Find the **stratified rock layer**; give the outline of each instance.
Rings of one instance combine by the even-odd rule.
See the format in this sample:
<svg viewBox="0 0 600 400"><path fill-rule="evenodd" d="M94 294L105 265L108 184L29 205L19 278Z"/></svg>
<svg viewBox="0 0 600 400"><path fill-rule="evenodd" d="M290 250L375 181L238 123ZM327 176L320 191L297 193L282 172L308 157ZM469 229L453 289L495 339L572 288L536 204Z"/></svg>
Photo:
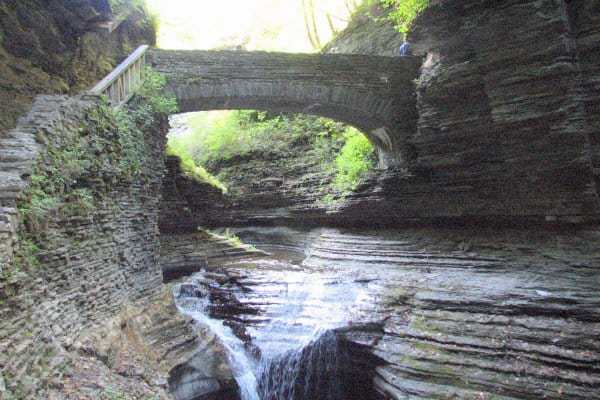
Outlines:
<svg viewBox="0 0 600 400"><path fill-rule="evenodd" d="M416 87L418 118L413 127L402 126L402 140L398 140L400 167L378 171L355 192L337 204L318 204L328 180L314 173L314 163L303 144L288 160L233 160L246 179L233 178L230 186L239 185L243 197L232 196L225 209L220 205L205 207L201 196L190 196L189 206L200 203L211 225L220 219L223 225L252 223L269 224L283 221L296 224L381 225L395 226L407 223L456 222L480 221L524 225L532 223L596 223L600 216L599 178L600 138L598 66L600 8L597 1L503 2L473 0L436 2L416 20L410 39L415 53L424 60ZM388 49L379 42L369 47L368 39L379 32L388 37L390 25L365 17L363 24L355 24L329 47L329 51L390 54L397 46L398 37L392 38ZM259 165L265 172L253 174L244 173Z"/></svg>
<svg viewBox="0 0 600 400"><path fill-rule="evenodd" d="M161 295L148 298L136 303L127 305L119 315L106 321L100 326L84 331L73 340L68 352L63 350L63 356L69 360L69 369L62 383L63 387L57 387L49 394L49 398L61 399L73 392L78 400L108 399L117 397L131 399L163 399L186 400L237 399L237 385L227 364L226 350L213 334L180 315L174 303L170 287L166 287Z"/></svg>
<svg viewBox="0 0 600 400"><path fill-rule="evenodd" d="M336 331L349 366L342 376L357 374L355 389L366 396L383 399L429 399L433 398L488 399L600 399L600 341L600 298L598 294L600 257L594 250L600 238L598 231L542 232L507 230L500 232L478 229L381 231L377 232L340 231L328 229L311 231L265 228L241 228L235 231L242 239L247 238L260 247L267 244L269 248L294 243L309 255L302 264L304 271L317 275L323 271L336 271L338 282L324 281L323 290L352 278L360 295L352 310L352 325ZM228 294L219 296L221 313L217 317L229 320L243 332L247 326L256 331L270 319L277 319L277 291L273 291L273 264L268 262L261 266L252 261L250 269L238 261L218 269L228 275L214 289ZM373 376L370 386L365 384L365 376ZM318 312L304 317L319 319ZM245 299L241 308L236 296ZM278 296L287 296L285 289Z"/></svg>
<svg viewBox="0 0 600 400"><path fill-rule="evenodd" d="M419 116L417 132L409 141L413 148L410 170L413 176L397 183L395 193L398 204L394 211L401 216L451 216L534 217L575 222L597 217L600 212L596 170L593 164L598 152L594 137L598 135L598 125L592 122L594 111L588 106L598 99L597 86L584 83L597 81L597 68L598 36L597 23L600 13L597 2L571 2L570 7L564 1L536 2L443 1L427 10L417 21L410 38L417 53L427 55L417 87Z"/></svg>
<svg viewBox="0 0 600 400"><path fill-rule="evenodd" d="M69 98L52 96L39 98L32 112L8 135L0 139L0 176L7 178L0 182L1 221L8 225L9 235L15 240L15 232L19 233L18 241L2 241L9 253L20 248L21 258L4 259L0 276L0 373L4 378L8 391L18 398L45 399L49 390L60 386L69 369L62 354L74 337L84 331L115 317L125 305L158 293L163 282L159 268L158 223L159 201L164 165L162 161L167 127L165 118L156 116L137 145L145 150L139 161L140 169L136 175L123 174L123 150L117 143L118 127L92 113L102 107L99 98ZM42 179L55 172L49 159L60 151L67 152L76 150L83 152L75 157L64 157L64 167L83 171L77 184L84 185L94 202L94 208L78 208L71 212L63 208L47 213L40 226L22 225L29 205L23 192L29 187L32 177ZM27 239L26 232L38 234L36 244ZM65 148L64 143L81 143L77 149ZM37 199L47 200L48 194L38 192ZM21 206L21 219L16 216L16 206ZM90 160L102 162L99 169Z"/></svg>

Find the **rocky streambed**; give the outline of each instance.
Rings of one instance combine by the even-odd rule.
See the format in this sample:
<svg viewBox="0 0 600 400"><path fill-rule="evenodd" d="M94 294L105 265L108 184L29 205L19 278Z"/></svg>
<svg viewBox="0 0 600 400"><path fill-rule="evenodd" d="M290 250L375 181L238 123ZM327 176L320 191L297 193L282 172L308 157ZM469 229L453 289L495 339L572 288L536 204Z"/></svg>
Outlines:
<svg viewBox="0 0 600 400"><path fill-rule="evenodd" d="M599 233L592 230L561 233L513 231L421 230L367 232L343 231L332 229L301 230L264 228L237 228L240 239L272 254L237 256L203 264L203 270L177 286L174 291L180 311L212 329L225 345L243 399L416 399L420 398L503 399L600 399L600 278L597 273L600 255L592 249ZM185 234L169 240L183 243Z"/></svg>

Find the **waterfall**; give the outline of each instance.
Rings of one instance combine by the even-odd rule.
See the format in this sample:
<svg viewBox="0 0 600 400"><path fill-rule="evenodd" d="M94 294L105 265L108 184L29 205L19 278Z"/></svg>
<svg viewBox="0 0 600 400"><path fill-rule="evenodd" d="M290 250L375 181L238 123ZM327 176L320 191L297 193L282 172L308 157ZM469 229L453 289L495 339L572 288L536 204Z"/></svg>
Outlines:
<svg viewBox="0 0 600 400"><path fill-rule="evenodd" d="M242 400L344 400L342 368L345 364L334 330L347 325L350 317L358 302L363 299L361 286L338 271L309 273L280 260L260 259L261 264L265 269L252 269L252 274L246 277L244 281L251 289L233 284L219 284L206 273L200 273L174 289L176 302L181 312L190 316L216 334L224 345L228 353L228 360L240 389ZM232 322L243 326L242 331L228 327ZM244 305L257 306L260 312L256 312ZM231 282L224 274L220 282ZM248 351L249 344L257 351Z"/></svg>
<svg viewBox="0 0 600 400"><path fill-rule="evenodd" d="M261 363L259 374L259 388L260 398L266 400L344 400L344 393L341 384L342 380L340 374L342 362L335 333L327 331L304 348L289 351L280 356L270 360L266 360Z"/></svg>
<svg viewBox="0 0 600 400"><path fill-rule="evenodd" d="M222 342L227 352L228 361L240 390L240 394L241 400L259 400L257 379L254 373L255 367L254 362L248 355L242 341L236 337L230 328L224 325L223 321L215 319L209 317L207 310L210 302L207 290L199 281L192 280L188 283L175 286L173 292L177 307L184 314L188 315L201 324L208 327Z"/></svg>

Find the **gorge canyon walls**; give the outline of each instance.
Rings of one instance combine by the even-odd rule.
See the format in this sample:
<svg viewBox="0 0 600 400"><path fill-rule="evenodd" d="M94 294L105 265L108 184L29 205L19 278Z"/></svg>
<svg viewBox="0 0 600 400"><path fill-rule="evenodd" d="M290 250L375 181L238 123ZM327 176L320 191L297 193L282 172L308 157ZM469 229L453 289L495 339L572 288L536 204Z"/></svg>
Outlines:
<svg viewBox="0 0 600 400"><path fill-rule="evenodd" d="M13 215L18 215L18 225L11 228L16 235L13 258L3 266L0 282L0 366L8 392L19 398L45 398L53 391L59 391L64 374L57 371L67 372L70 359L63 354L77 336L87 329L115 317L125 305L160 294L162 278L158 263L159 242L157 222L164 164L156 161L163 157L166 128L165 116L158 118L145 130L142 142L136 144L142 150L139 173L130 176L123 164L125 150L117 140L119 129L97 98L39 97L29 115L21 121L20 125L0 140L2 188L1 205ZM67 182L68 191L60 201L38 192L23 194L42 179L44 189L53 182L58 173L76 181ZM32 215L52 208L40 219Z"/></svg>
<svg viewBox="0 0 600 400"><path fill-rule="evenodd" d="M344 200L333 205L317 204L314 194L322 183L317 176L304 173L303 169L313 163L301 146L289 162L271 164L270 174L245 174L246 182L233 181L243 195L232 195L213 206L202 200L202 194L187 189L189 208L204 214L203 222L216 225L255 223L266 224L281 221L293 224L317 224L360 225L367 222L382 225L421 223L484 221L524 226L531 223L590 223L598 220L600 205L598 182L598 34L599 7L597 1L567 3L562 1L539 2L442 1L431 6L416 20L410 38L415 54L423 57L421 74L415 85L418 118L411 129L403 128L402 167L380 170ZM363 16L325 50L338 53L351 52L392 55L400 41L399 34L393 35L389 23ZM241 159L225 168L248 172L262 161Z"/></svg>
<svg viewBox="0 0 600 400"><path fill-rule="evenodd" d="M0 114L0 136L15 126L18 118L27 112L37 94L75 94L83 91L99 80L140 44L155 44L155 28L145 10L130 2L121 2L121 7L113 10L109 0L77 0L69 1L53 0L49 1L33 0L8 0L0 2Z"/></svg>

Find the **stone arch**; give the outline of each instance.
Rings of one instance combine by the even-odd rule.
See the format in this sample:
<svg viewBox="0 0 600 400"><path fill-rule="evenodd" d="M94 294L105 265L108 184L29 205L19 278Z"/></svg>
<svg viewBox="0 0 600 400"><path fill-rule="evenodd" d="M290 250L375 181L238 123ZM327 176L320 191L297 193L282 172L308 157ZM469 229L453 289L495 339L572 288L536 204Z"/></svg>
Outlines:
<svg viewBox="0 0 600 400"><path fill-rule="evenodd" d="M303 113L323 116L352 125L364 132L377 148L382 166L401 163L401 158L403 138L413 133L402 131L407 127L413 127L416 120L416 107L414 80L418 74L421 59L411 57L400 58L336 54L328 55L227 51L181 51L153 50L150 55L151 62L154 68L167 76L169 91L177 98L181 112L203 111L223 109L253 109L277 112Z"/></svg>

